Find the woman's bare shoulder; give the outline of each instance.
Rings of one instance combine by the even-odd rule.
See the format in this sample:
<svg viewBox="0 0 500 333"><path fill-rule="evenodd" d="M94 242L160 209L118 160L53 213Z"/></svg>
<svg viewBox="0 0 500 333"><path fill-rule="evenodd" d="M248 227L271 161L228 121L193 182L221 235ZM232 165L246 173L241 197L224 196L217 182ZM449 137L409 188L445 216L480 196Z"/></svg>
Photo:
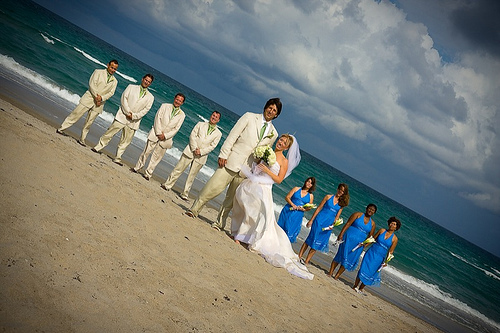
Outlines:
<svg viewBox="0 0 500 333"><path fill-rule="evenodd" d="M276 156L276 160L280 165L281 166L288 165L288 160L282 155L278 155Z"/></svg>

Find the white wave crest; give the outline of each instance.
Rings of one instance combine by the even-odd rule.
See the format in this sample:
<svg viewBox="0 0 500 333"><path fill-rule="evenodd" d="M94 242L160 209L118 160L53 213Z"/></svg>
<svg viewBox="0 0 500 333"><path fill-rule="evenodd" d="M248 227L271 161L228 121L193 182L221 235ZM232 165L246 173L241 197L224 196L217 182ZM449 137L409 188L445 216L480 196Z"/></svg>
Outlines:
<svg viewBox="0 0 500 333"><path fill-rule="evenodd" d="M128 81L133 83L137 83L138 81L132 77L122 73L118 71L116 71L116 74L122 77Z"/></svg>
<svg viewBox="0 0 500 333"><path fill-rule="evenodd" d="M383 269L387 273L393 275L409 284L452 306L478 318L483 321L491 325L500 329L500 324L492 320L463 302L452 297L452 295L443 291L437 286L423 281L416 278L403 273L390 265ZM419 301L410 295L406 295L413 299Z"/></svg>
<svg viewBox="0 0 500 333"><path fill-rule="evenodd" d="M42 33L40 33L40 34L45 41L50 44L53 44L54 46L54 40L51 39L46 36Z"/></svg>
<svg viewBox="0 0 500 333"><path fill-rule="evenodd" d="M105 67L107 65L101 62L97 59L85 52L81 50L76 47L73 47L73 49L80 53L86 58L97 64L101 65Z"/></svg>
<svg viewBox="0 0 500 333"><path fill-rule="evenodd" d="M198 118L199 118L204 122L210 121L209 120L198 114L197 113Z"/></svg>
<svg viewBox="0 0 500 333"><path fill-rule="evenodd" d="M69 45L69 44L56 37L52 35L48 34L52 39L56 40L61 43L68 45Z"/></svg>
<svg viewBox="0 0 500 333"><path fill-rule="evenodd" d="M73 47L73 49L80 53L86 58L97 64L98 64L104 67L107 67L107 65L84 51L76 47ZM116 74L122 77L128 81L133 83L137 83L137 80L130 76L125 74L118 71L116 71Z"/></svg>
<svg viewBox="0 0 500 333"><path fill-rule="evenodd" d="M48 78L40 74L17 63L14 59L9 57L2 54L0 57L0 65L19 76L28 80L32 82L46 90L58 96L75 104L75 105L79 102L80 96L72 93L69 91L60 87Z"/></svg>
<svg viewBox="0 0 500 333"><path fill-rule="evenodd" d="M469 265L483 272L488 276L498 280L500 280L500 272L499 272L494 269L492 270L496 271L497 274L494 273L487 270L475 264L468 261L464 258L452 252L450 252L451 255Z"/></svg>
<svg viewBox="0 0 500 333"><path fill-rule="evenodd" d="M202 115L198 114L196 114L199 119L200 117L200 120L204 122L208 122L210 120L205 118ZM224 131L223 127L222 127L218 125L217 124L218 129L222 131L222 132ZM212 114L211 112L210 114Z"/></svg>

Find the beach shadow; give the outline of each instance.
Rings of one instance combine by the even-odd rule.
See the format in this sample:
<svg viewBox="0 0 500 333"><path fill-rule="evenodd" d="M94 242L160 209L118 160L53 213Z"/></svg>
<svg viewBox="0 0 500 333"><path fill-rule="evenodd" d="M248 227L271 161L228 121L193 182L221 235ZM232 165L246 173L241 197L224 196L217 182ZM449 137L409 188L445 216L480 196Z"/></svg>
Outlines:
<svg viewBox="0 0 500 333"><path fill-rule="evenodd" d="M335 283L339 282L344 284L350 288L351 288L354 282L355 281L348 276L344 276L347 274L345 273L349 274L349 272L344 272L344 274L340 276L338 280L335 280L334 277L337 271L336 269L334 272L332 277L328 276L329 268L331 267L325 267L325 266L318 263L314 262L311 260L308 266L312 266L323 272L325 277Z"/></svg>
<svg viewBox="0 0 500 333"><path fill-rule="evenodd" d="M335 271L334 273L332 277L331 277L327 275L328 271L323 269L322 269L325 273L325 277L330 280L330 278L333 283L341 283L345 285L351 289L354 283L355 282L347 277L344 277L343 275L336 280L335 280L333 276L335 276Z"/></svg>
<svg viewBox="0 0 500 333"><path fill-rule="evenodd" d="M202 221L206 223L211 226L214 221L211 220L201 214L199 215L198 215L197 219ZM188 209L187 207L186 209Z"/></svg>
<svg viewBox="0 0 500 333"><path fill-rule="evenodd" d="M353 284L353 281L351 281L347 279L342 276L337 280L332 279L337 282L340 282L351 288Z"/></svg>
<svg viewBox="0 0 500 333"><path fill-rule="evenodd" d="M235 244L239 245L240 246L245 249L245 250L250 251L249 249L249 245L246 243L241 242L237 243L236 243L229 233L227 233L229 238L231 239L231 241L235 242Z"/></svg>
<svg viewBox="0 0 500 333"><path fill-rule="evenodd" d="M325 277L329 277L327 276L328 272L328 268L327 270L324 266L319 265L321 264L316 263L311 260L308 265L305 266L310 266L314 267L320 271L322 271L325 275Z"/></svg>

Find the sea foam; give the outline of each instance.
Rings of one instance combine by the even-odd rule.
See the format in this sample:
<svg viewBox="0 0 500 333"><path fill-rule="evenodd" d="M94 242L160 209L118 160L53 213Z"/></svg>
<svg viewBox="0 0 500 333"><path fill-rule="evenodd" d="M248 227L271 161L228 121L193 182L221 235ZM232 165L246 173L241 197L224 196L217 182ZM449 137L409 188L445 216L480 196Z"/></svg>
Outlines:
<svg viewBox="0 0 500 333"><path fill-rule="evenodd" d="M383 269L388 273L412 286L420 291L428 294L433 297L462 311L480 319L485 322L499 329L500 329L500 324L487 317L480 312L472 308L467 304L453 297L439 288L438 286L425 282L414 277L403 273L390 265ZM421 302L421 300L410 293L407 293L400 289L399 291L418 302L424 305L429 306L426 304ZM437 310L438 309L432 306L433 310Z"/></svg>
<svg viewBox="0 0 500 333"><path fill-rule="evenodd" d="M41 87L46 90L76 105L81 97L59 86L48 78L34 71L23 66L17 62L13 58L0 54L0 64L7 69L21 77L30 81L36 85Z"/></svg>
<svg viewBox="0 0 500 333"><path fill-rule="evenodd" d="M494 273L489 271L488 270L481 267L468 261L464 258L452 252L450 252L451 255L460 260L477 269L481 271L488 276L498 280L500 280L500 272L497 271L493 269L497 274Z"/></svg>
<svg viewBox="0 0 500 333"><path fill-rule="evenodd" d="M46 42L50 44L54 44L55 43L54 40L49 39L49 38L42 33L40 33L40 34Z"/></svg>

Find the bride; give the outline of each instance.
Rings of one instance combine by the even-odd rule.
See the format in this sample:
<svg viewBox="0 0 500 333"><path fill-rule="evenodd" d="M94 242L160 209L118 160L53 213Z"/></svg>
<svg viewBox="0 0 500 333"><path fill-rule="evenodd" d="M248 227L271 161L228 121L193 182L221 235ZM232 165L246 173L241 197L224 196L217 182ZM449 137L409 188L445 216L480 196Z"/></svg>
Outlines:
<svg viewBox="0 0 500 333"><path fill-rule="evenodd" d="M237 244L241 242L248 244L248 249L261 255L273 266L285 268L290 273L305 279L313 279L314 275L310 273L304 265L300 263L297 255L293 250L287 234L278 226L275 217L272 190L273 183L281 183L300 162L300 152L298 144L293 136L284 133L277 141L275 148L276 162L269 167L263 162L253 164L251 171L248 167L242 168L242 172L248 177L238 187L235 194L231 226L231 234ZM282 151L289 149L286 159Z"/></svg>

